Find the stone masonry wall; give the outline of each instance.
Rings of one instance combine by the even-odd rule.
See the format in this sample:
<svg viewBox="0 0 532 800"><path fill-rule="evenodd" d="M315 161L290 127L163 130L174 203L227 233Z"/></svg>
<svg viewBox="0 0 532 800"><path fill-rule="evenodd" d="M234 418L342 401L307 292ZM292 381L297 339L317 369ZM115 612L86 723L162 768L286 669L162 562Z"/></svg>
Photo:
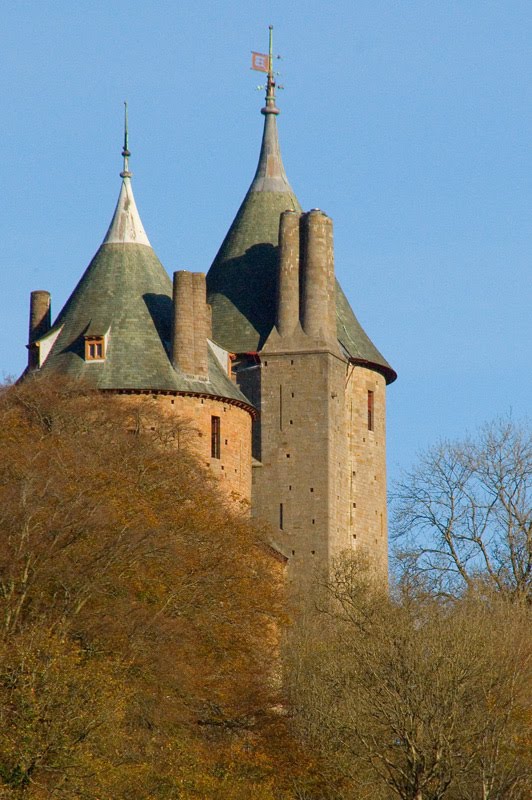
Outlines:
<svg viewBox="0 0 532 800"><path fill-rule="evenodd" d="M261 361L261 464L253 469L252 505L253 514L268 521L277 532L278 545L289 560L288 574L293 583L303 587L318 574L326 574L335 556L345 550L365 550L385 580L387 569L386 484L385 477L385 380L378 372L353 366L328 351L264 354ZM368 390L373 392L374 404L373 431L368 430Z"/></svg>
<svg viewBox="0 0 532 800"><path fill-rule="evenodd" d="M261 360L261 466L255 468L253 474L252 502L253 514L269 522L278 533L279 544L289 560L289 576L299 584L313 575L315 570L322 571L328 560L329 497L327 408L323 401L328 393L328 377L327 359L321 354L270 355Z"/></svg>
<svg viewBox="0 0 532 800"><path fill-rule="evenodd" d="M219 480L220 488L232 499L249 505L251 498L251 415L243 408L214 398L163 394L155 394L149 395L127 395L128 401L132 400L151 403L162 413L174 416L183 421L185 429L183 433L182 445L194 452L205 466L211 469ZM220 417L220 458L211 457L211 420L213 416Z"/></svg>
<svg viewBox="0 0 532 800"><path fill-rule="evenodd" d="M388 556L386 477L386 386L384 377L373 370L350 365L346 385L346 428L349 445L349 515L348 524L350 544L353 549L367 553L386 580ZM368 430L368 391L373 391L373 430Z"/></svg>

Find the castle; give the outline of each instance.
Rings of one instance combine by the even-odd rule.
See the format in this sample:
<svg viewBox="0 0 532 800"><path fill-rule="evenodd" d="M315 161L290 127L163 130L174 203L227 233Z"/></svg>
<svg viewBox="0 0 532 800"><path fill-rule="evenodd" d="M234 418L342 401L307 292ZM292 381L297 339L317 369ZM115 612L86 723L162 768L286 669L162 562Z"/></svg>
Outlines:
<svg viewBox="0 0 532 800"><path fill-rule="evenodd" d="M203 273L175 272L172 282L154 252L140 220L132 190L126 125L120 195L106 237L53 325L48 291L34 291L31 296L27 371L82 379L101 390L137 398L149 396L164 412L189 419L196 436L194 447L199 458L215 472L227 494L249 501L253 515L271 524L273 546L287 560L290 579L300 587L317 571L326 571L335 555L344 550L365 550L384 575L387 565L387 536L385 458L385 391L397 375L363 331L335 277L332 220L317 208L304 214L286 176L279 148L274 76L270 56L261 149L256 174L206 277Z"/></svg>

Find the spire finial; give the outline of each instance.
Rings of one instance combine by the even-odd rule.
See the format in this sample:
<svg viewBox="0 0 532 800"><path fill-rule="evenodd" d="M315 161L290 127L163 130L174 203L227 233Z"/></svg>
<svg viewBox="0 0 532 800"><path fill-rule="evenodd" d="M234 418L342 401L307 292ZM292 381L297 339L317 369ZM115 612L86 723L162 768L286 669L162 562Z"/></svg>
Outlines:
<svg viewBox="0 0 532 800"><path fill-rule="evenodd" d="M132 174L129 170L129 157L131 154L128 148L128 108L127 101L124 101L124 144L122 152L123 162L123 170L120 174L121 178L131 177Z"/></svg>
<svg viewBox="0 0 532 800"><path fill-rule="evenodd" d="M260 110L262 114L279 114L279 110L276 106L275 101L275 89L276 85L273 67L273 25L269 25L269 40L268 63L268 69L266 89L266 106Z"/></svg>

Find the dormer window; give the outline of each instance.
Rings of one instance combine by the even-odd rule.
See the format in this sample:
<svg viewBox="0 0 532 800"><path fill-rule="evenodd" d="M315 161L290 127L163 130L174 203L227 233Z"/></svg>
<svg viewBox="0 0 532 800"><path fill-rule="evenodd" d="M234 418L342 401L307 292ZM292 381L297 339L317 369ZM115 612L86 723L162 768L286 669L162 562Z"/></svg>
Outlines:
<svg viewBox="0 0 532 800"><path fill-rule="evenodd" d="M85 336L85 361L103 361L105 358L105 336Z"/></svg>

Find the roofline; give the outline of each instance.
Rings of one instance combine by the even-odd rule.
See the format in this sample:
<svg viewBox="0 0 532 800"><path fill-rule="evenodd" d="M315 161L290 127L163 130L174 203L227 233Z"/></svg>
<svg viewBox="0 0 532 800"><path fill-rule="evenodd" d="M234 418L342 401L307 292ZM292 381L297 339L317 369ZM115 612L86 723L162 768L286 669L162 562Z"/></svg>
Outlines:
<svg viewBox="0 0 532 800"><path fill-rule="evenodd" d="M368 368L378 372L384 376L387 385L392 383L398 378L397 374L393 368L366 359L349 356L347 361L353 365ZM263 351L250 351L246 352L238 352L236 356L243 356L260 358ZM279 354L300 353L303 351L287 349ZM323 351L315 349L310 349L304 353L310 354ZM268 353L267 356L277 355L277 353Z"/></svg>
<svg viewBox="0 0 532 800"><path fill-rule="evenodd" d="M355 366L359 366L373 370L382 374L386 381L386 385L393 383L398 377L396 372L390 366L386 366L366 359L349 356L349 363Z"/></svg>
<svg viewBox="0 0 532 800"><path fill-rule="evenodd" d="M167 389L126 389L112 389L100 388L99 392L112 394L146 395L183 396L197 397L199 398L216 400L231 405L241 408L247 411L254 420L258 417L258 410L250 404L245 403L236 399L226 397L205 392L184 391Z"/></svg>

